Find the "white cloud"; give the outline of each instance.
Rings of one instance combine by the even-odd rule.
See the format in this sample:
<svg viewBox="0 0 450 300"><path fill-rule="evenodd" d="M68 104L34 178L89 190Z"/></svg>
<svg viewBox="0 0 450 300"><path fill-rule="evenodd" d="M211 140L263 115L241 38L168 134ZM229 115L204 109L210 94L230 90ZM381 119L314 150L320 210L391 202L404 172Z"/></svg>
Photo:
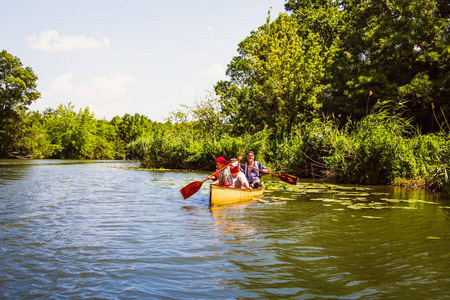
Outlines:
<svg viewBox="0 0 450 300"><path fill-rule="evenodd" d="M122 116L127 113L132 114L138 112L134 106L134 102L129 100L125 100L123 101L113 101L105 105L99 106L94 103L89 103L88 106L90 110L94 113L97 118L104 118L108 120L112 119L115 116Z"/></svg>
<svg viewBox="0 0 450 300"><path fill-rule="evenodd" d="M202 70L202 75L214 80L215 79L219 79L225 77L225 73L226 71L224 67L223 67L219 64L215 64L210 67L210 68Z"/></svg>
<svg viewBox="0 0 450 300"><path fill-rule="evenodd" d="M134 76L118 73L111 78L103 77L97 77L93 78L92 82L83 84L77 88L76 92L78 96L94 99L117 99L122 97L126 95L127 89L127 85L134 81Z"/></svg>
<svg viewBox="0 0 450 300"><path fill-rule="evenodd" d="M58 31L54 30L49 31L43 31L39 37L38 37L35 32L32 36L28 36L27 39L28 46L32 49L44 50L53 51L66 51L82 49L105 48L109 48L109 38L104 37L101 41L96 39L87 37L83 35L77 36L69 36L60 35Z"/></svg>
<svg viewBox="0 0 450 300"><path fill-rule="evenodd" d="M65 92L69 91L69 92L73 90L72 79L72 73L67 73L63 75L56 78L52 81L51 86L52 90L61 92Z"/></svg>
<svg viewBox="0 0 450 300"><path fill-rule="evenodd" d="M133 76L121 73L117 73L111 76L95 77L83 82L78 80L70 71L52 80L47 90L41 90L42 98L30 106L30 110L36 110L43 111L47 108L51 108L56 109L60 103L64 104L70 102L74 105L76 110L89 107L90 111L94 112L97 118L105 118L109 119L117 115L121 116L127 113L133 114L137 112L141 113L142 107L136 104L133 94L134 90L130 90L130 84L136 80Z"/></svg>
<svg viewBox="0 0 450 300"><path fill-rule="evenodd" d="M51 89L56 92L68 92L73 94L78 97L89 99L98 99L102 100L113 99L119 99L125 97L127 92L127 86L134 81L134 76L118 73L111 77L94 77L92 81L83 83L75 86L72 82L73 78L72 73L67 73L54 79L51 84Z"/></svg>

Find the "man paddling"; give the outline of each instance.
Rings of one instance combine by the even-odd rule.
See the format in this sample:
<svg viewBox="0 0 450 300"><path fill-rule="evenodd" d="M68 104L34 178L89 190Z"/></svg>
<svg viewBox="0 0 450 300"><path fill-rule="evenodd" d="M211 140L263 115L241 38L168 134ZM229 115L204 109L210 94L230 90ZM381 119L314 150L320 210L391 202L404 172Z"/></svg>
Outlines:
<svg viewBox="0 0 450 300"><path fill-rule="evenodd" d="M253 151L249 151L246 156L247 158L247 163L245 164L241 164L241 169L242 171L245 175L248 181L249 181L250 187L255 188L257 188L261 186L261 181L260 179L262 175L261 173L267 173L269 172L268 168L267 168L258 161L255 160L255 155ZM260 170L255 170L255 169L259 169Z"/></svg>

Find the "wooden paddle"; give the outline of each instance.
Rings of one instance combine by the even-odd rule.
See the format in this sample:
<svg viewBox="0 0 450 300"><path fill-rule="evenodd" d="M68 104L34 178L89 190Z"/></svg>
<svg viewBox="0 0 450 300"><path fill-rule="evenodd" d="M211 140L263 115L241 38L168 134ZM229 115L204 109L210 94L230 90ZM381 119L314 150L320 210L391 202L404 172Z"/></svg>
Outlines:
<svg viewBox="0 0 450 300"><path fill-rule="evenodd" d="M265 172L272 175L279 177L281 180L290 184L296 185L298 180L299 179L295 176L288 174L274 174L267 171L256 168L246 165L243 166L260 171L264 173Z"/></svg>
<svg viewBox="0 0 450 300"><path fill-rule="evenodd" d="M239 156L239 158L233 160L220 169L203 180L201 181L196 181L189 184L180 190L181 195L182 195L185 200L194 194L201 188L202 184L212 176L217 174L224 169L235 162L238 161L243 158L243 156Z"/></svg>

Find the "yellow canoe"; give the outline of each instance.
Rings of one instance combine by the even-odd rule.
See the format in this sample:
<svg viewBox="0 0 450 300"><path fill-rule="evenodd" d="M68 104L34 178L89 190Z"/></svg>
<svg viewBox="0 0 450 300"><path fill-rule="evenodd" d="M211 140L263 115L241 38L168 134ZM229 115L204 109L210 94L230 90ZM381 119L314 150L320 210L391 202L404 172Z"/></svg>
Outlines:
<svg viewBox="0 0 450 300"><path fill-rule="evenodd" d="M223 205L240 202L250 200L256 198L260 198L263 194L263 188L249 190L249 189L232 188L211 184L210 187L209 200L210 206Z"/></svg>

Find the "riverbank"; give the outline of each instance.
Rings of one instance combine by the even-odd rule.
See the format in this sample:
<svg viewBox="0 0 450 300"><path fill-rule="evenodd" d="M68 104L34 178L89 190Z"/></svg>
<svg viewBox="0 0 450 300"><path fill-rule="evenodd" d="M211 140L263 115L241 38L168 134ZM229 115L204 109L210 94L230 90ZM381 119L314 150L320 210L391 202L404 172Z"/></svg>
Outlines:
<svg viewBox="0 0 450 300"><path fill-rule="evenodd" d="M302 178L323 178L329 181L344 183L366 185L404 185L423 188L450 194L450 138L443 125L440 132L423 134L407 120L382 109L375 111L358 122L349 121L345 124L336 124L334 119L324 118L293 125L289 134L279 136L274 129L266 128L260 131L236 133L225 124L211 127L203 127L194 122L174 123L155 123L140 115L115 118L109 122L95 119L88 109L76 113L71 105L59 107L57 111L49 115L34 114L24 117L23 131L20 138L10 148L5 144L1 145L3 150L11 152L17 158L108 159L128 159L137 160L147 168L161 169L213 170L215 157L220 156L230 159L251 150L256 153L256 159L275 172L292 174ZM63 126L71 123L71 127ZM87 118L89 122L83 122Z"/></svg>
<svg viewBox="0 0 450 300"><path fill-rule="evenodd" d="M410 126L401 118L389 117L383 114L369 116L351 127L338 128L331 120L316 120L310 123L297 126L288 137L281 140L274 140L269 129L250 135L232 136L227 134L217 135L205 135L197 131L184 127L185 130L174 130L150 133L129 144L128 149L129 157L138 160L147 167L196 170L212 170L215 157L220 156L231 158L250 150L254 151L258 160L275 172L292 174L304 178L321 178L334 182L365 185L399 185L425 189L450 194L450 140L445 133L422 134Z"/></svg>
<svg viewBox="0 0 450 300"><path fill-rule="evenodd" d="M31 155L8 155L8 156L1 158L0 159L32 159Z"/></svg>

